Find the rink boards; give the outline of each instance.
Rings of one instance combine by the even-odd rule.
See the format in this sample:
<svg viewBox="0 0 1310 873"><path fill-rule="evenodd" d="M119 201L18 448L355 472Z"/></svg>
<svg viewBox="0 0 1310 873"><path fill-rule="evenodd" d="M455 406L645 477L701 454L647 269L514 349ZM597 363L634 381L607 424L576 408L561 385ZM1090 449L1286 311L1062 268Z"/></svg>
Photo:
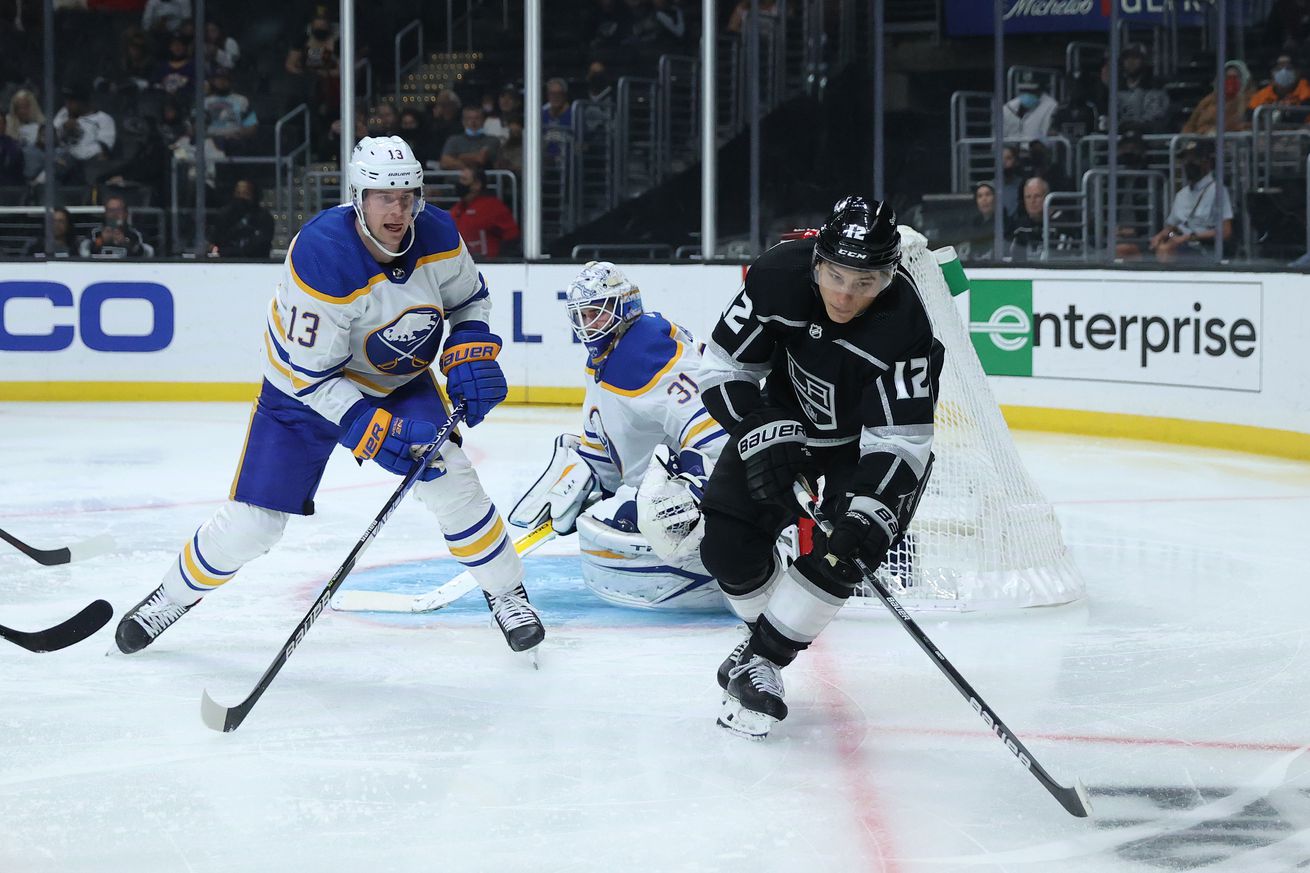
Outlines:
<svg viewBox="0 0 1310 873"><path fill-rule="evenodd" d="M1310 369L1302 352L1310 309L1305 276L1287 274L1090 271L972 270L973 290L956 300L1010 423L1020 427L1140 437L1310 458ZM242 400L252 396L259 377L262 334L268 298L282 274L280 264L98 263L8 264L0 288L0 400ZM481 267L496 304L492 326L506 341L502 357L514 402L573 403L582 395L582 349L569 332L560 298L577 265L495 264ZM642 289L645 302L704 337L741 281L740 265L622 265Z"/></svg>

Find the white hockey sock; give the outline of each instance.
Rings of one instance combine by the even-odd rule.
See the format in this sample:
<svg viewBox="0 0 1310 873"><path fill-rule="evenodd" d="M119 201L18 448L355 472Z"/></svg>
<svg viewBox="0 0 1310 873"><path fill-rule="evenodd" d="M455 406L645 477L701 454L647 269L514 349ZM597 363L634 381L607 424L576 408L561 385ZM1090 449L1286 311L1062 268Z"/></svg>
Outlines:
<svg viewBox="0 0 1310 873"><path fill-rule="evenodd" d="M183 547L165 574L163 584L165 592L174 602L185 605L193 604L206 594L230 580L244 564L265 553L282 537L288 514L229 500L204 524Z"/></svg>
<svg viewBox="0 0 1310 873"><path fill-rule="evenodd" d="M764 610L778 584L779 580L784 574L784 566L775 557L773 568L769 578L764 585L745 595L733 595L724 590L724 595L732 611L744 622L751 625L756 621Z"/></svg>
<svg viewBox="0 0 1310 873"><path fill-rule="evenodd" d="M786 638L803 648L813 641L839 611L846 600L825 591L804 576L800 564L794 564L781 578L768 601L763 615L773 627Z"/></svg>

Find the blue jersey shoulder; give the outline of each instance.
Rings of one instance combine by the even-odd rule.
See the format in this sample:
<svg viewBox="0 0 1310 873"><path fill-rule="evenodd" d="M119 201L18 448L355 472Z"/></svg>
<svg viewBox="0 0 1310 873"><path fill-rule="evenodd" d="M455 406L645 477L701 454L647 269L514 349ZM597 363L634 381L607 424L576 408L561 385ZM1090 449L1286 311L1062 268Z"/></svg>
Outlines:
<svg viewBox="0 0 1310 873"><path fill-rule="evenodd" d="M450 256L460 249L461 243L459 233L452 217L446 211L428 204L417 217L414 226L417 234L415 242L416 260L421 261L426 258L440 259L442 255Z"/></svg>
<svg viewBox="0 0 1310 873"><path fill-rule="evenodd" d="M679 344L673 337L675 330L671 323L657 313L647 313L634 321L611 352L601 375L602 383L621 392L641 392L650 388L655 379L661 375L679 353Z"/></svg>
<svg viewBox="0 0 1310 873"><path fill-rule="evenodd" d="M379 271L377 264L367 254L355 231L353 209L348 204L324 210L307 222L295 238L289 257L293 278L302 289L317 297L343 300L353 298L357 291L367 287L369 282Z"/></svg>

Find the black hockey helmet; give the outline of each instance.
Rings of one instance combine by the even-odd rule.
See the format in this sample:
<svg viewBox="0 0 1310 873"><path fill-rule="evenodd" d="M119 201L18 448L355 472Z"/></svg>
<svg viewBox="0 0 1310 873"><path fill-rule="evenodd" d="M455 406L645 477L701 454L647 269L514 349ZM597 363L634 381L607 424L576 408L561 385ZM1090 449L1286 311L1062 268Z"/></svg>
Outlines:
<svg viewBox="0 0 1310 873"><path fill-rule="evenodd" d="M886 202L865 199L859 196L847 196L836 203L831 214L819 230L815 245L815 256L839 265L859 270L895 271L901 261L900 238L893 210Z"/></svg>

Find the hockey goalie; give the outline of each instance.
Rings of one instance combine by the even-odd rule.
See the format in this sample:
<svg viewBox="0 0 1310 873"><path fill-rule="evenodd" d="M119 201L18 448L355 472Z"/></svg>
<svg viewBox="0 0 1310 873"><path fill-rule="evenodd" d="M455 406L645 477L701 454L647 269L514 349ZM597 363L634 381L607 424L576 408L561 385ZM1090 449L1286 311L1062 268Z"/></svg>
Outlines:
<svg viewBox="0 0 1310 873"><path fill-rule="evenodd" d="M700 562L699 545L703 532L699 504L705 482L727 439L727 432L705 411L697 379L701 349L687 330L656 312L644 312L640 291L614 263L593 261L588 263L567 289L566 306L573 332L587 350L587 378L581 433L559 435L548 468L511 511L510 523L530 529L550 519L557 535L578 532L584 585L612 604L645 609L725 609L725 602L717 584Z"/></svg>

